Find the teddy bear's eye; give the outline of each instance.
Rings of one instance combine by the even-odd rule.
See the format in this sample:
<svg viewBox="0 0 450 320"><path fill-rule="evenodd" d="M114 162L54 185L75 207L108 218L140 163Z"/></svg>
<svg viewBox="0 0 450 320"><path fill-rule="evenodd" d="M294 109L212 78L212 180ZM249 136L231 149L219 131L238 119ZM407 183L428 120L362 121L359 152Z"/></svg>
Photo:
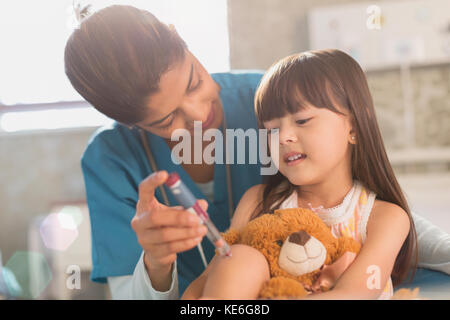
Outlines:
<svg viewBox="0 0 450 320"><path fill-rule="evenodd" d="M283 245L283 241L281 240L276 240L275 242L281 247Z"/></svg>

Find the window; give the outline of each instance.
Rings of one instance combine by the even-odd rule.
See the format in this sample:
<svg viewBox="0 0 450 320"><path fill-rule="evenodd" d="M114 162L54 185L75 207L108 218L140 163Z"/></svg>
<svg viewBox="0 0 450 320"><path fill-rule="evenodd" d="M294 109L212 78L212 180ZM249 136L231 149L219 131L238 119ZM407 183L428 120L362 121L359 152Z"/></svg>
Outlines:
<svg viewBox="0 0 450 320"><path fill-rule="evenodd" d="M84 100L72 87L64 72L63 56L65 44L72 31L70 27L72 0L44 1L14 0L5 0L0 2L0 39L2 39L2 49L0 53L0 130L8 131L23 130L23 126L19 129L11 121L18 121L19 114L4 118L9 111L17 111L25 106L26 111L21 111L24 115L35 106L40 105L39 109L45 109L45 104L52 104L51 109L55 109L54 103ZM115 4L126 4L150 11L164 22L173 24L190 49L210 72L229 71L229 54L226 0L153 0L125 0L121 1L101 0L74 1L83 5L92 4L93 11ZM59 117L67 119L67 115L58 115L54 113L51 118L54 123L64 122ZM80 112L80 117L68 116L75 121L67 126L77 126L77 121L83 117ZM51 128L56 126L47 124L43 127Z"/></svg>

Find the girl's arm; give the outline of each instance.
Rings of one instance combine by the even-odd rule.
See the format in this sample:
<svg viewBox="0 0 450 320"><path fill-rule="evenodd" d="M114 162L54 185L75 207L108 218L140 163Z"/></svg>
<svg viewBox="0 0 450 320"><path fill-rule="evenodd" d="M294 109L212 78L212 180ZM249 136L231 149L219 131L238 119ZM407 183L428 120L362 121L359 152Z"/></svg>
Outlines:
<svg viewBox="0 0 450 320"><path fill-rule="evenodd" d="M305 299L377 299L383 291L390 276L397 256L409 232L410 226L409 218L407 214L403 209L396 205L385 201L378 201L372 210L367 227L367 238L360 252L354 261L344 273L331 291L310 295Z"/></svg>

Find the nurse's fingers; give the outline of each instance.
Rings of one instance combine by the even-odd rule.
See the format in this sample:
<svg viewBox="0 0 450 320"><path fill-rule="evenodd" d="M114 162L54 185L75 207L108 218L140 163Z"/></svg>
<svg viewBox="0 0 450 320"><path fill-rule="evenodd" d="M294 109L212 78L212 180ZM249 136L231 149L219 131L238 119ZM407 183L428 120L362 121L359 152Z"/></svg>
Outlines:
<svg viewBox="0 0 450 320"><path fill-rule="evenodd" d="M173 227L188 227L197 226L200 222L200 218L196 215L189 212L185 210L178 210L169 208L171 209L166 209L156 210L150 213L148 217L147 226L150 228L157 228L166 226Z"/></svg>
<svg viewBox="0 0 450 320"><path fill-rule="evenodd" d="M150 229L140 240L145 245L161 244L176 241L193 238L205 236L207 232L207 228L203 225L197 227L181 228L173 228L169 227L156 229Z"/></svg>
<svg viewBox="0 0 450 320"><path fill-rule="evenodd" d="M198 245L202 241L203 237L195 237L197 238L192 238L160 244L154 245L151 248L152 256L157 259L160 257L162 258L168 255L175 253L180 253L191 249Z"/></svg>
<svg viewBox="0 0 450 320"><path fill-rule="evenodd" d="M168 177L167 171L163 170L153 173L144 179L139 185L138 191L139 195L139 201L141 205L144 209L151 209L157 201L154 195L155 193L155 189L166 181Z"/></svg>
<svg viewBox="0 0 450 320"><path fill-rule="evenodd" d="M199 204L203 210L207 211L209 205L207 201L203 199L199 199L198 202L199 200Z"/></svg>
<svg viewBox="0 0 450 320"><path fill-rule="evenodd" d="M188 211L181 207L163 207L153 209L149 212L148 217L143 219L148 219L148 227L151 228L165 226L175 226L179 227L186 226L194 226L200 222L200 218L194 213ZM202 209L206 211L208 207L208 203L206 200L200 199L199 204Z"/></svg>
<svg viewBox="0 0 450 320"><path fill-rule="evenodd" d="M156 209L151 212L146 211L146 212L140 214L136 214L131 221L131 227L137 234L139 238L143 232L147 234L148 230L164 228L169 227L176 227L180 228L185 227L195 227L199 225L200 221L198 217L185 210L175 209L170 208L166 209Z"/></svg>

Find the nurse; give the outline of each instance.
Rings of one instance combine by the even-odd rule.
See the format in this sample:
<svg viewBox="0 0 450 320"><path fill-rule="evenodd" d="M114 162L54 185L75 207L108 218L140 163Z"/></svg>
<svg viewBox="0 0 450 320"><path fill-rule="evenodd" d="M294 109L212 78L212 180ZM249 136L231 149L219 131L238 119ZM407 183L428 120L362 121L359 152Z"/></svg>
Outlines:
<svg viewBox="0 0 450 320"><path fill-rule="evenodd" d="M151 13L128 6L113 6L102 10L85 19L68 40L65 51L65 71L75 89L100 112L117 121L113 126L98 130L89 142L82 159L82 164L92 229L93 281L108 282L114 298L144 298L151 299L178 298L190 282L198 276L214 255L214 248L204 236L206 231L190 213L176 208L177 204L163 184L169 172L176 171L197 198L202 199L213 221L220 231L226 230L230 223L230 216L244 192L253 185L261 183L259 164L227 164L223 162L177 165L171 161L171 149L179 142L170 140L172 132L177 129L186 129L193 133L194 121L202 121L202 131L209 129L240 128L245 130L257 127L253 106L254 93L262 75L258 73L223 73L210 75L190 52L176 31L161 23ZM204 148L212 142L206 141L199 147Z"/></svg>
<svg viewBox="0 0 450 320"><path fill-rule="evenodd" d="M84 19L68 40L65 49L65 72L74 88L99 111L116 121L112 126L99 129L91 138L81 160L91 221L93 270L90 277L93 281L109 283L113 299L177 299L192 280L198 276L214 255L214 248L204 237L206 231L190 213L181 209L163 184L167 178L167 172L176 171L197 198L203 199L202 206L207 208L212 220L221 232L229 227L232 214L243 193L252 186L262 182L259 164L228 164L224 161L217 161L213 164L175 164L171 158L171 151L179 141L171 141L171 136L175 129L185 129L193 133L194 121L202 121L203 132L208 129L257 129L253 105L254 94L262 73L229 73L209 74L192 54L174 29L162 23L150 13L133 7L116 5L104 9ZM421 218L415 220L425 232L421 235L417 224L419 242L434 243L433 235L442 235L441 231ZM201 153L211 143L207 140L201 147ZM192 145L191 154L200 151ZM429 267L434 262L429 258ZM249 159L248 148L245 159Z"/></svg>

